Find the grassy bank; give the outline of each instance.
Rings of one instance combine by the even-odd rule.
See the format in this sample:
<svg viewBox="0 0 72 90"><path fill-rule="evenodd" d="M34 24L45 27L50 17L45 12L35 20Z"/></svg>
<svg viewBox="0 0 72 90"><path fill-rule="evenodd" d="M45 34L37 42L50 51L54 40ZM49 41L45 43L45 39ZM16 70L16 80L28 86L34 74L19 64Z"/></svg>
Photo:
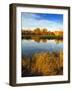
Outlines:
<svg viewBox="0 0 72 90"><path fill-rule="evenodd" d="M51 35L22 35L22 39L30 39L34 38L45 39L63 39L63 36L59 36Z"/></svg>
<svg viewBox="0 0 72 90"><path fill-rule="evenodd" d="M58 53L54 52L50 53L48 52L44 52L36 53L31 57L33 58L29 58L25 56L22 58L22 76L45 76L58 75L62 75L63 73L63 52L62 51Z"/></svg>

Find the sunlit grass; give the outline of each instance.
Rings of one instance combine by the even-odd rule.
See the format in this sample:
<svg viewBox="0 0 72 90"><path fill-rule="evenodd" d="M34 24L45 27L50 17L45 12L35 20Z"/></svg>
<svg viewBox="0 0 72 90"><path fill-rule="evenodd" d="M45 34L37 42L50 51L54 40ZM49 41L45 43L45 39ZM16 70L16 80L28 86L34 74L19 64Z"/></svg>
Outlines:
<svg viewBox="0 0 72 90"><path fill-rule="evenodd" d="M27 57L24 56L24 58L22 58L22 76L36 76L41 75L41 76L56 75L62 75L63 73L63 53L61 50L59 53L55 52L49 53L51 52L45 52L35 53L31 58L31 59Z"/></svg>

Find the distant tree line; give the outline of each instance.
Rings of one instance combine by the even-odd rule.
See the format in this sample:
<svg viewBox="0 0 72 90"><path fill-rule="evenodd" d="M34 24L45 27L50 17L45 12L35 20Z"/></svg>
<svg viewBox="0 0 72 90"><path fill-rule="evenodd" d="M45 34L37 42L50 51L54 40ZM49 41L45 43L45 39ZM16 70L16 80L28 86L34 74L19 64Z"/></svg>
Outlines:
<svg viewBox="0 0 72 90"><path fill-rule="evenodd" d="M43 29L37 28L33 30L22 30L22 35L63 35L63 31L57 31L53 32L49 31L45 28Z"/></svg>

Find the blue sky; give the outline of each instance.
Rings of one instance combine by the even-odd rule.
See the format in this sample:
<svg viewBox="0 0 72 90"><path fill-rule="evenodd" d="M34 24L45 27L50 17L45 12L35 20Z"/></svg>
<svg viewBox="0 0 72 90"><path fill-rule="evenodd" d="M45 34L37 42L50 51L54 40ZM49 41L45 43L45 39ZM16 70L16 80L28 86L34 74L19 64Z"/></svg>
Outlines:
<svg viewBox="0 0 72 90"><path fill-rule="evenodd" d="M34 29L39 27L40 28L46 28L51 31L55 31L58 30L56 31L61 30L63 29L63 15L61 14L51 14L37 13L30 13L22 12L21 15L21 19L22 29Z"/></svg>

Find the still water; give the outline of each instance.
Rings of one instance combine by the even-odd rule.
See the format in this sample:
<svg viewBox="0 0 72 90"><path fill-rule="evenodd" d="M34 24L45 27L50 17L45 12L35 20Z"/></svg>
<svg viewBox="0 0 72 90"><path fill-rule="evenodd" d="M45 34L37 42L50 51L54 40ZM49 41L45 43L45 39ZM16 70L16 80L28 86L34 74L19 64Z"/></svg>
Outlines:
<svg viewBox="0 0 72 90"><path fill-rule="evenodd" d="M22 58L24 56L31 57L33 54L41 52L59 52L63 50L63 41L62 40L58 40L54 39L50 40L46 39L42 40L43 39L39 40L32 40L22 39L21 44L22 49L21 47L22 54Z"/></svg>

